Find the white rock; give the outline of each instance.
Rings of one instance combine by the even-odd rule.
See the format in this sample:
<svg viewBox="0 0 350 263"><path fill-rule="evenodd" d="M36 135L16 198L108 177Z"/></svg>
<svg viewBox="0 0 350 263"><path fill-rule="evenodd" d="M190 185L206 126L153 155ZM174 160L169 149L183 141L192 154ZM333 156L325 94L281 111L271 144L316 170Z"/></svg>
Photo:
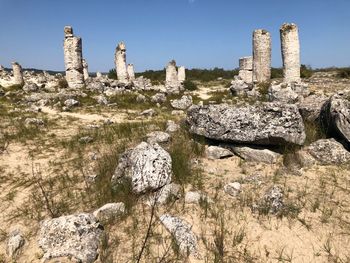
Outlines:
<svg viewBox="0 0 350 263"><path fill-rule="evenodd" d="M125 212L125 207L124 203L120 202L118 203L110 203L106 204L100 208L94 211L93 214L99 221L103 222L107 222L116 218L124 214Z"/></svg>

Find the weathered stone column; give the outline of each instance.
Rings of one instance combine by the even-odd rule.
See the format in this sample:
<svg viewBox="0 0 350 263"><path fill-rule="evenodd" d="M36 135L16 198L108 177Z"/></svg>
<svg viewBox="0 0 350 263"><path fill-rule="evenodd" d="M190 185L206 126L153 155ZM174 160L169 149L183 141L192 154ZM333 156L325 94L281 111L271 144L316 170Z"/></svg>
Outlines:
<svg viewBox="0 0 350 263"><path fill-rule="evenodd" d="M84 79L85 81L89 78L88 65L87 61L84 59L82 59L83 71Z"/></svg>
<svg viewBox="0 0 350 263"><path fill-rule="evenodd" d="M284 82L288 83L295 82L300 82L300 46L298 32L298 28L296 24L290 23L292 24L286 23L281 26L280 30L281 46L283 65L284 78Z"/></svg>
<svg viewBox="0 0 350 263"><path fill-rule="evenodd" d="M96 72L96 76L97 78L101 78L102 77L102 73L100 72Z"/></svg>
<svg viewBox="0 0 350 263"><path fill-rule="evenodd" d="M173 60L169 62L166 68L166 83L173 83L178 81L178 75L176 67L176 62L177 61Z"/></svg>
<svg viewBox="0 0 350 263"><path fill-rule="evenodd" d="M178 81L183 82L186 80L186 73L185 68L184 66L180 66L178 69Z"/></svg>
<svg viewBox="0 0 350 263"><path fill-rule="evenodd" d="M271 76L271 37L269 32L263 29L258 29L253 32L253 81L261 83L262 82L266 82L270 80Z"/></svg>
<svg viewBox="0 0 350 263"><path fill-rule="evenodd" d="M23 76L22 69L21 65L16 62L12 62L13 76L13 84L16 85L22 85L24 84L24 80Z"/></svg>
<svg viewBox="0 0 350 263"><path fill-rule="evenodd" d="M127 82L129 78L128 77L126 59L126 47L124 43L122 42L120 42L117 47L116 49L115 56L115 64L117 76L119 81L126 82Z"/></svg>
<svg viewBox="0 0 350 263"><path fill-rule="evenodd" d="M135 80L135 76L134 65L132 64L128 64L127 69L127 71L129 79L129 80L133 81L131 80Z"/></svg>
<svg viewBox="0 0 350 263"><path fill-rule="evenodd" d="M246 83L252 83L253 77L253 57L251 56L247 56L249 57L243 57L239 59L239 78L245 82Z"/></svg>
<svg viewBox="0 0 350 263"><path fill-rule="evenodd" d="M82 42L81 38L73 35L73 30L71 26L66 26L64 29L65 36L64 43L64 56L66 76L67 83L70 88L82 88L84 85L84 77L82 59Z"/></svg>

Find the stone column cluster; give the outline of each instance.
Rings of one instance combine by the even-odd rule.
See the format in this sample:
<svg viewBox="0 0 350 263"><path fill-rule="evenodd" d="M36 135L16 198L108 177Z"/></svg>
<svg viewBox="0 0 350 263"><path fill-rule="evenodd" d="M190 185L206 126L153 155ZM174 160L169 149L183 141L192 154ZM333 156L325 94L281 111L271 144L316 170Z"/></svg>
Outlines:
<svg viewBox="0 0 350 263"><path fill-rule="evenodd" d="M288 83L295 82L300 82L300 45L299 41L298 28L296 24L290 23L286 23L281 26L280 30L281 46L283 64L283 68L284 82Z"/></svg>
<svg viewBox="0 0 350 263"><path fill-rule="evenodd" d="M81 38L73 35L73 28L70 26L66 26L64 29L64 56L66 76L67 83L70 88L82 88L85 84L84 80L82 52L82 42Z"/></svg>
<svg viewBox="0 0 350 263"><path fill-rule="evenodd" d="M185 72L185 68L184 66L180 66L177 70L176 62L177 61L173 60L169 62L166 68L166 84L172 84L185 81L186 77Z"/></svg>
<svg viewBox="0 0 350 263"><path fill-rule="evenodd" d="M239 75L238 75L240 79L247 83L252 83L253 75L253 57L251 56L247 56L249 57L243 57L239 59Z"/></svg>
<svg viewBox="0 0 350 263"><path fill-rule="evenodd" d="M12 62L13 76L13 84L16 85L22 85L24 84L24 80L23 75L22 68L20 64L16 62Z"/></svg>
<svg viewBox="0 0 350 263"><path fill-rule="evenodd" d="M269 32L263 29L258 29L253 32L253 81L260 83L269 81L271 77L271 37Z"/></svg>

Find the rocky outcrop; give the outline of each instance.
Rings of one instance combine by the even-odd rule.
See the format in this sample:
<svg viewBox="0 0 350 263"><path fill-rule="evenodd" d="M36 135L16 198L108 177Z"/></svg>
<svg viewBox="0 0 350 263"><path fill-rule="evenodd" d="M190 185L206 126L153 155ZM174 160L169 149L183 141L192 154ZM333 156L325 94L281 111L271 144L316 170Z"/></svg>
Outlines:
<svg viewBox="0 0 350 263"><path fill-rule="evenodd" d="M67 257L72 258L81 262L94 263L98 256L98 250L101 236L103 232L103 227L101 226L93 215L82 213L83 214L70 215L52 219L46 220L41 223L38 239L39 246L43 249L44 253L43 259L49 259L63 257Z"/></svg>
<svg viewBox="0 0 350 263"><path fill-rule="evenodd" d="M169 153L157 144L151 144L143 142L134 148L127 151L121 156L116 170L112 178L112 184L118 183L119 179L125 176L131 178L132 188L135 193L143 193L156 190L170 183L172 176L172 161Z"/></svg>
<svg viewBox="0 0 350 263"><path fill-rule="evenodd" d="M177 217L172 216L168 214L165 214L160 217L160 220L165 227L173 236L181 252L186 255L190 254L194 256L199 257L199 254L197 250L197 243L198 243L196 235L192 232L191 227L188 223Z"/></svg>
<svg viewBox="0 0 350 263"><path fill-rule="evenodd" d="M215 105L193 106L188 110L187 121L190 126L190 132L211 139L225 142L238 143L268 145L277 145L294 144L301 145L304 143L306 135L305 134L303 121L296 106L288 104L268 103L242 106L230 106L225 104Z"/></svg>
<svg viewBox="0 0 350 263"><path fill-rule="evenodd" d="M320 117L323 128L328 135L337 137L344 141L350 145L350 102L345 95L340 95L336 94L331 97L328 101L326 101L322 108Z"/></svg>

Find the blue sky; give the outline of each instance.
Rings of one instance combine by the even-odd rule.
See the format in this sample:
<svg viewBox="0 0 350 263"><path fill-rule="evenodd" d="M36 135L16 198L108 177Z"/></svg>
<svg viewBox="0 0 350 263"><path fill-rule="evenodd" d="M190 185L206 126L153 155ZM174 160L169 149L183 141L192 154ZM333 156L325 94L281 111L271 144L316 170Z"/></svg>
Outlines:
<svg viewBox="0 0 350 263"><path fill-rule="evenodd" d="M73 25L74 33L83 38L83 55L88 60L90 71L107 71L113 67L114 50L118 41L125 41L127 48L127 63L134 63L137 72L147 69L162 69L168 61L174 58L180 65L184 65L188 68L208 68L219 67L230 69L238 67L238 57L251 55L251 38L253 29L264 28L271 32L273 41L272 64L276 67L281 66L279 27L284 22L293 22L298 24L300 33L302 63L315 67L336 66L350 66L350 0L247 0L243 1L229 0L98 0L0 0L0 64L9 67L11 61L17 61L25 67L56 70L63 70L63 29L65 25Z"/></svg>

